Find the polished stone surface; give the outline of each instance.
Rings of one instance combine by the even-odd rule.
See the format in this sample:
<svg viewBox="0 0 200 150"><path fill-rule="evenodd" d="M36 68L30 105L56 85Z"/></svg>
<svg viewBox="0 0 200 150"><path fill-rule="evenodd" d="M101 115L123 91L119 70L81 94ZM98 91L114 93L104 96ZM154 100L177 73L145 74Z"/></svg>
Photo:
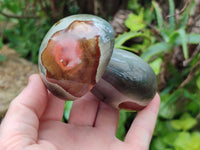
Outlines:
<svg viewBox="0 0 200 150"><path fill-rule="evenodd" d="M139 109L147 105L154 96L156 92L157 86L157 80L155 74L151 68L146 62L136 55L131 52L126 51L118 49L114 49L111 59L102 78L95 86L92 90L92 93L105 102L117 108L135 109Z"/></svg>
<svg viewBox="0 0 200 150"><path fill-rule="evenodd" d="M95 16L87 15L76 15L74 16L65 18L61 20L53 26L47 34L41 45L39 60L39 64L42 78L49 90L56 95L61 98L66 99L75 99L82 96L92 89L93 87L99 80L103 74L110 59L112 53L114 40L114 34L111 26L104 20Z"/></svg>

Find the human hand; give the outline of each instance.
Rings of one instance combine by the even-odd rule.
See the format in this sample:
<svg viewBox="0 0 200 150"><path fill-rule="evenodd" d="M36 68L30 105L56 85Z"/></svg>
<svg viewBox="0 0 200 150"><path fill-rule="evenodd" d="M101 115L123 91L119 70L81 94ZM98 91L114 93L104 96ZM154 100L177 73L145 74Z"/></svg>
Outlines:
<svg viewBox="0 0 200 150"><path fill-rule="evenodd" d="M160 100L158 94L154 98L149 105L138 113L127 134L124 142L118 140L115 136L116 133L119 115L119 111L101 102L90 93L78 100L74 101L69 119L69 123L62 123L62 119L65 101L60 100L48 92L42 81L38 75L31 75L28 86L13 100L5 117L0 127L0 150L75 150L140 150L148 150L153 131L155 126Z"/></svg>

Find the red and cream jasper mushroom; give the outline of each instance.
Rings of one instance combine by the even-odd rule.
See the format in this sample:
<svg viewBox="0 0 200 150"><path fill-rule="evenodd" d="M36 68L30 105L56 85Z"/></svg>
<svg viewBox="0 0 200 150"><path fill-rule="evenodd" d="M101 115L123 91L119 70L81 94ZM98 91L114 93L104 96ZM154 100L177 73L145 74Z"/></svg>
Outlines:
<svg viewBox="0 0 200 150"><path fill-rule="evenodd" d="M66 100L74 100L84 95L90 91L96 96L102 100L116 108L136 109L140 109L147 105L148 103L154 96L156 91L156 78L154 73L147 63L132 53L115 49L113 53L114 39L114 33L110 24L101 18L91 15L75 15L73 16L67 17L61 20L51 28L45 37L40 47L39 60L39 66L42 79L49 90L55 95Z"/></svg>

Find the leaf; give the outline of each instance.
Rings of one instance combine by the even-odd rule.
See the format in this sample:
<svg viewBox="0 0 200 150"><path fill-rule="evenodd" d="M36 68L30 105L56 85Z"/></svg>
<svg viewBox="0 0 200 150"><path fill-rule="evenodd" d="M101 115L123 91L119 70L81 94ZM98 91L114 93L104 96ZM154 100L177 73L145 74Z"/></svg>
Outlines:
<svg viewBox="0 0 200 150"><path fill-rule="evenodd" d="M176 108L174 103L168 104L166 106L166 102L165 101L167 100L163 101L163 97L161 98L162 100L160 104L159 115L159 117L166 119L172 119L174 116L176 112Z"/></svg>
<svg viewBox="0 0 200 150"><path fill-rule="evenodd" d="M190 44L199 44L200 42L200 34L190 33L192 34L188 34L187 37L188 38L187 42Z"/></svg>
<svg viewBox="0 0 200 150"><path fill-rule="evenodd" d="M190 134L189 132L180 132L175 141L174 140L174 144L175 150L199 150L200 148L200 133L198 132L194 132Z"/></svg>
<svg viewBox="0 0 200 150"><path fill-rule="evenodd" d="M155 129L154 134L155 136L159 136L163 137L169 133L170 133L174 130L173 129L171 126L169 121L161 120L163 119L158 118Z"/></svg>
<svg viewBox="0 0 200 150"><path fill-rule="evenodd" d="M166 150L166 145L162 140L161 138L157 138L153 140L152 139L151 147L150 145L150 150Z"/></svg>
<svg viewBox="0 0 200 150"><path fill-rule="evenodd" d="M166 119L172 119L174 117L176 110L175 102L177 101L179 97L182 93L182 89L177 89L179 90L174 91L170 96L169 93L162 95L161 96L161 101L162 99L160 106L159 112L159 116L160 116Z"/></svg>
<svg viewBox="0 0 200 150"><path fill-rule="evenodd" d="M131 31L137 31L141 30L146 27L146 25L143 21L143 15L144 17L143 10L142 8L139 15L133 14L129 14L128 18L125 20L125 24L127 28L128 27Z"/></svg>
<svg viewBox="0 0 200 150"><path fill-rule="evenodd" d="M161 30L163 23L163 19L161 9L156 1L153 1L152 4L155 9L156 15L158 26Z"/></svg>
<svg viewBox="0 0 200 150"><path fill-rule="evenodd" d="M3 7L7 9L15 14L19 13L20 12L21 12L20 6L19 2L11 0L4 0L4 2L2 6Z"/></svg>
<svg viewBox="0 0 200 150"><path fill-rule="evenodd" d="M121 118L119 120L118 127L117 131L116 136L118 139L123 140L126 134L125 124L127 119L127 116L125 111L124 110L120 110L120 114L119 118Z"/></svg>
<svg viewBox="0 0 200 150"><path fill-rule="evenodd" d="M182 14L180 17L179 22L178 20L177 28L182 28L186 29L187 28L189 16L188 11L190 9L186 9Z"/></svg>
<svg viewBox="0 0 200 150"><path fill-rule="evenodd" d="M163 138L164 143L165 143L170 146L173 146L174 145L174 141L175 141L177 137L179 132L175 131L171 131L173 132L168 132Z"/></svg>
<svg viewBox="0 0 200 150"><path fill-rule="evenodd" d="M118 36L115 40L115 48L121 48L124 43L129 40L133 38L140 37L147 39L151 42L151 39L150 41L149 37L142 33L138 32L126 32Z"/></svg>
<svg viewBox="0 0 200 150"><path fill-rule="evenodd" d="M191 100L195 102L199 102L198 99L198 95L197 97L196 93L192 93L188 91L190 90L184 89L183 94L184 97Z"/></svg>
<svg viewBox="0 0 200 150"><path fill-rule="evenodd" d="M146 61L148 61L151 57L159 54L165 52L167 52L173 48L173 45L169 43L161 42L160 43L156 43L156 44L150 46L146 51L147 52L144 52L141 56L141 58L145 60Z"/></svg>
<svg viewBox="0 0 200 150"><path fill-rule="evenodd" d="M187 59L188 59L189 56L188 51L187 42L188 44L187 39L187 35L184 29L182 28L178 30L179 36L180 34L181 43L183 50L184 58Z"/></svg>
<svg viewBox="0 0 200 150"><path fill-rule="evenodd" d="M200 76L199 76L196 81L196 84L199 90L200 90Z"/></svg>
<svg viewBox="0 0 200 150"><path fill-rule="evenodd" d="M175 7L174 0L168 0L169 4L169 27L170 31L174 31L175 29L175 16L174 18L175 14Z"/></svg>
<svg viewBox="0 0 200 150"><path fill-rule="evenodd" d="M200 148L200 141L199 143L200 139L200 132L193 132L191 136L190 149L193 150L199 150Z"/></svg>
<svg viewBox="0 0 200 150"><path fill-rule="evenodd" d="M187 36L186 32L184 28L182 28L177 31L172 32L169 37L170 40L169 43L175 43L177 45L182 45L183 51L183 52L185 59L188 59L189 55L188 57L188 49L187 45L189 40L188 34Z"/></svg>
<svg viewBox="0 0 200 150"><path fill-rule="evenodd" d="M197 5L199 5L197 3L199 2L195 1L191 1L189 5L191 6L188 8L187 7L188 11L187 11L190 16L196 15L195 14L196 10L195 12L196 8L195 10L196 6Z"/></svg>
<svg viewBox="0 0 200 150"><path fill-rule="evenodd" d="M137 49L130 47L124 46L121 46L117 47L117 48L129 51L137 53L139 53L139 49Z"/></svg>
<svg viewBox="0 0 200 150"><path fill-rule="evenodd" d="M157 76L160 72L162 61L162 59L160 58L158 58L156 59L149 64L151 66Z"/></svg>
<svg viewBox="0 0 200 150"><path fill-rule="evenodd" d="M174 43L179 37L180 39L180 35L178 31L174 31L172 32L171 32L168 38L169 38L169 42L172 43ZM181 42L180 43L181 45Z"/></svg>
<svg viewBox="0 0 200 150"><path fill-rule="evenodd" d="M141 7L138 2L138 0L129 0L127 6L128 9L130 10L134 10L135 11L140 9Z"/></svg>
<svg viewBox="0 0 200 150"><path fill-rule="evenodd" d="M178 130L182 130L186 131L191 129L197 124L197 120L195 118L191 117L191 115L187 113L184 113L179 120L175 119L177 120L173 120L171 121L171 125L174 129Z"/></svg>
<svg viewBox="0 0 200 150"><path fill-rule="evenodd" d="M196 101L191 101L187 106L187 111L191 113L193 115L198 115L198 114L200 111L200 103L197 98Z"/></svg>
<svg viewBox="0 0 200 150"><path fill-rule="evenodd" d="M179 134L174 142L174 144L175 150L190 150L189 147L191 137L190 136L189 132L183 132L179 133Z"/></svg>
<svg viewBox="0 0 200 150"><path fill-rule="evenodd" d="M73 101L66 101L65 104L64 112L64 116L65 120L68 120L69 118L70 112L72 107Z"/></svg>
<svg viewBox="0 0 200 150"><path fill-rule="evenodd" d="M200 34L190 33L192 34L187 34L187 43L190 44L199 44L200 42ZM175 42L176 45L181 45L182 42L181 38L177 38Z"/></svg>

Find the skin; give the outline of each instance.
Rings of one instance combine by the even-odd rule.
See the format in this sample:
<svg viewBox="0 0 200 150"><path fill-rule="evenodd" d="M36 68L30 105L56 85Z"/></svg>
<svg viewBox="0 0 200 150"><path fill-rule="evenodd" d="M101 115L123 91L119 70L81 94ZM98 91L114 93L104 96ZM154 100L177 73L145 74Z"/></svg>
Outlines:
<svg viewBox="0 0 200 150"><path fill-rule="evenodd" d="M43 83L39 75L31 75L28 86L13 100L5 117L0 126L0 150L64 150L119 150L148 150L152 135L155 126L160 100L158 93L146 108L138 112L137 116L133 122L127 134L124 143L115 137L119 116L119 111L101 102L90 93L80 99L75 101L73 104L68 124L61 122L64 108L64 101L60 100L48 92Z"/></svg>

